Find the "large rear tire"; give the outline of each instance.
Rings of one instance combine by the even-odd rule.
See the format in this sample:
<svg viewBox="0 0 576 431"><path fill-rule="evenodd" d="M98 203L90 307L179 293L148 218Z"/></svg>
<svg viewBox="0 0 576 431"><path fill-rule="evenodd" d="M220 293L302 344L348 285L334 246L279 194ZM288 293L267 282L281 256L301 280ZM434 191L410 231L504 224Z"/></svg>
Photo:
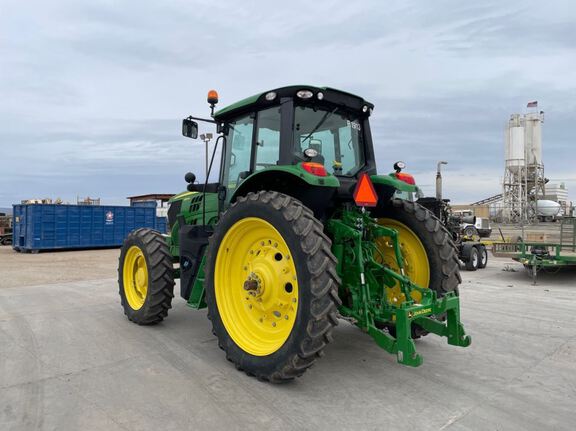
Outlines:
<svg viewBox="0 0 576 431"><path fill-rule="evenodd" d="M303 374L322 355L324 347L332 340L332 328L337 325L338 288L339 281L336 271L336 260L331 251L331 241L323 232L323 226L301 202L289 196L275 192L262 191L239 198L221 217L210 240L206 260L206 299L209 317L220 348L224 350L228 359L239 369L262 380L277 382L290 380Z"/></svg>
<svg viewBox="0 0 576 431"><path fill-rule="evenodd" d="M171 306L174 287L173 267L170 252L165 240L159 232L144 227L131 232L125 239L120 253L118 273L119 291L122 306L128 319L140 325L149 325L158 323L166 317Z"/></svg>
<svg viewBox="0 0 576 431"><path fill-rule="evenodd" d="M449 233L438 219L432 213L422 206L414 202L394 198L385 209L377 214L379 223L397 229L405 266L405 272L412 282L422 287L429 288L435 291L439 298L450 292L458 293L458 286L461 282L461 277L459 272L458 251ZM393 249L386 239L382 238L378 242L378 247L384 255L384 263L393 269L399 271L394 256ZM394 289L388 289L388 300L394 303L394 297L400 304L404 299L398 284ZM420 326L412 325L412 337L416 338L428 334ZM421 301L421 294L413 291L412 298L415 302ZM385 325L393 335L396 329L392 326Z"/></svg>

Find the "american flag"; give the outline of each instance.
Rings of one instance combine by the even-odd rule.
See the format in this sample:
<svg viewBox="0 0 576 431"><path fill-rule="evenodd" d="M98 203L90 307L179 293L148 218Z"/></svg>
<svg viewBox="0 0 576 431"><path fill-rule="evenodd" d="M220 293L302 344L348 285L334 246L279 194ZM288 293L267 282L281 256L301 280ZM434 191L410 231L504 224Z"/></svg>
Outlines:
<svg viewBox="0 0 576 431"><path fill-rule="evenodd" d="M530 108L534 108L538 106L538 102L536 101L530 101L532 102L528 102L527 107Z"/></svg>

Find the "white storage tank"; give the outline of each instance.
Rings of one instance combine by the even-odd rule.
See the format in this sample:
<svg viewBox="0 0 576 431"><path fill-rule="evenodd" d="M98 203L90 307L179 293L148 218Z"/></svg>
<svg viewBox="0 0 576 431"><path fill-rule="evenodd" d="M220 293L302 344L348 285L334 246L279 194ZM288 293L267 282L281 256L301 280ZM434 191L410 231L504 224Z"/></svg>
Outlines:
<svg viewBox="0 0 576 431"><path fill-rule="evenodd" d="M526 163L529 165L542 165L542 129L541 125L543 121L543 113L527 113L524 117L524 138L526 150Z"/></svg>
<svg viewBox="0 0 576 431"><path fill-rule="evenodd" d="M525 131L519 114L513 114L507 124L505 138L505 155L506 165L511 171L516 172L520 170L525 164Z"/></svg>

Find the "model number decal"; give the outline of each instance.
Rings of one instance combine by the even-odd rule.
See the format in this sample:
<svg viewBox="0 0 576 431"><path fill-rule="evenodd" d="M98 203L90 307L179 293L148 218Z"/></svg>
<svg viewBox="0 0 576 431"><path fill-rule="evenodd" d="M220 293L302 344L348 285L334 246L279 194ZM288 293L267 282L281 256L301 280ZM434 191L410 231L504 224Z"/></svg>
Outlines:
<svg viewBox="0 0 576 431"><path fill-rule="evenodd" d="M357 121L353 121L347 120L347 125L353 129L359 131L361 131L361 125Z"/></svg>

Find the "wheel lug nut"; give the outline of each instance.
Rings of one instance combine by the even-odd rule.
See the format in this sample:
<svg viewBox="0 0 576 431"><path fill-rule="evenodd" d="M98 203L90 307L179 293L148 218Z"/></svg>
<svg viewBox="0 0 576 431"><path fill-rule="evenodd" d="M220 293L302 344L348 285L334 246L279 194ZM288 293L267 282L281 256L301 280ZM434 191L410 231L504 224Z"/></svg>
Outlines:
<svg viewBox="0 0 576 431"><path fill-rule="evenodd" d="M272 326L275 327L276 325L276 323L274 322L272 322Z"/></svg>

